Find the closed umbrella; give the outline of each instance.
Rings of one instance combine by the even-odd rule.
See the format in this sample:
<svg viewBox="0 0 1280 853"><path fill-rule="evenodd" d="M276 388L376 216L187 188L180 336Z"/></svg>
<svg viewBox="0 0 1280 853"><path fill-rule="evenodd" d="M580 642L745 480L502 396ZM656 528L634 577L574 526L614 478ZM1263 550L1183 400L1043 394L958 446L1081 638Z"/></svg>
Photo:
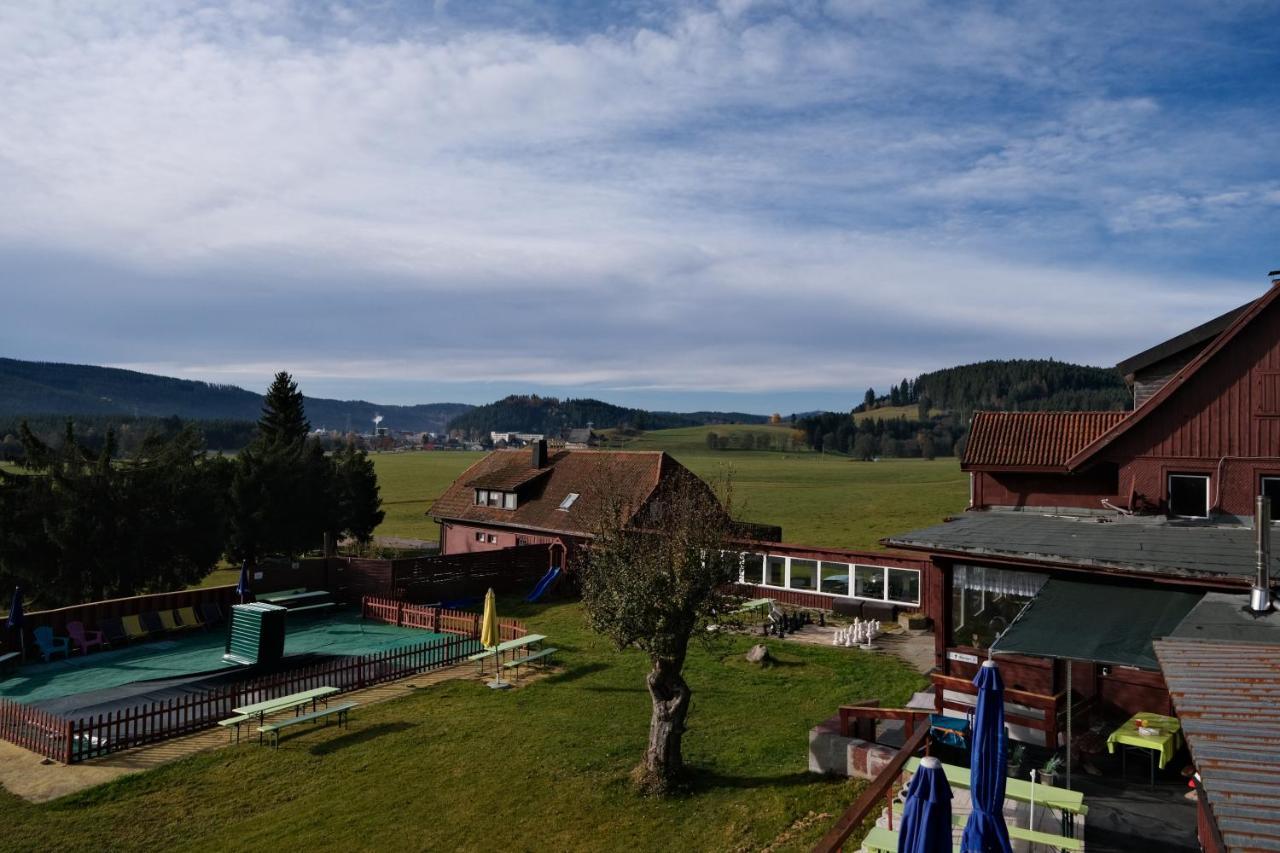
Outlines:
<svg viewBox="0 0 1280 853"><path fill-rule="evenodd" d="M15 587L12 598L10 611L6 626L11 630L18 629L23 661L26 655L25 644L24 617L22 599L20 587Z"/></svg>
<svg viewBox="0 0 1280 853"><path fill-rule="evenodd" d="M951 853L952 845L951 801L952 793L941 764L937 757L924 757L909 784L903 808L898 841L898 853Z"/></svg>
<svg viewBox="0 0 1280 853"><path fill-rule="evenodd" d="M994 661L986 660L972 682L978 689L972 732L970 771L970 790L972 801L972 812L966 824L962 839L962 853L1012 853L1003 813L1006 784L1006 742L1002 680Z"/></svg>
<svg viewBox="0 0 1280 853"><path fill-rule="evenodd" d="M481 644L487 650L492 651L501 643L496 610L496 601L494 592L491 587L485 595L480 638ZM501 679L501 672L500 659L495 659L495 673L494 680L488 683L489 687L495 689L503 689L511 686Z"/></svg>
<svg viewBox="0 0 1280 853"><path fill-rule="evenodd" d="M250 584L250 574L247 560L243 562L238 582L236 587L236 591L240 598L241 604L244 604L251 591Z"/></svg>

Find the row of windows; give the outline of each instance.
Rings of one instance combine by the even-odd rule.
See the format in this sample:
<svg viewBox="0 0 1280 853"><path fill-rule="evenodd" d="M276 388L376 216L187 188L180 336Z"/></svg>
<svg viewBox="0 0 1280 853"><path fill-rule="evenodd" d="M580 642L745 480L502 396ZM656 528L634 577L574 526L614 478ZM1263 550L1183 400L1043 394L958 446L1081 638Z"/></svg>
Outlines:
<svg viewBox="0 0 1280 853"><path fill-rule="evenodd" d="M474 534L474 538L476 542L491 544L497 544L497 535L492 533L487 533L480 531L476 531Z"/></svg>
<svg viewBox="0 0 1280 853"><path fill-rule="evenodd" d="M475 506L486 506L511 510L516 509L517 501L516 493L481 489L475 489Z"/></svg>
<svg viewBox="0 0 1280 853"><path fill-rule="evenodd" d="M759 554L748 553L741 555L741 583L813 592L837 596L846 596L916 605L920 600L920 572L916 570Z"/></svg>
<svg viewBox="0 0 1280 853"><path fill-rule="evenodd" d="M1192 518L1208 518L1210 506L1210 476L1206 474L1169 474L1167 483L1168 507L1168 514L1175 517ZM1271 498L1271 516L1273 521L1280 520L1280 477L1265 476L1260 478L1260 494Z"/></svg>

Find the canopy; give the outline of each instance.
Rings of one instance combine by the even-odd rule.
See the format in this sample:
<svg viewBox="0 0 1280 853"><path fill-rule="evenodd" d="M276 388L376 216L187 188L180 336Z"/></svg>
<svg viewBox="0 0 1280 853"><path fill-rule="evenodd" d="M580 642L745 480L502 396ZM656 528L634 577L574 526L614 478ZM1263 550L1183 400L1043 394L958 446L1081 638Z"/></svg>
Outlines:
<svg viewBox="0 0 1280 853"><path fill-rule="evenodd" d="M926 756L909 782L903 809L898 842L898 853L952 853L952 792L939 759Z"/></svg>
<svg viewBox="0 0 1280 853"><path fill-rule="evenodd" d="M1006 789L1006 734L1004 714L1003 683L996 664L989 660L983 663L973 681L979 693L973 724L973 745L970 755L971 796L973 809L964 827L961 849L966 853L1011 853L1011 845L1003 814Z"/></svg>
<svg viewBox="0 0 1280 853"><path fill-rule="evenodd" d="M1148 586L1133 586L1051 578L992 646L992 654L1018 654L1128 666L1155 671L1160 669L1152 645L1152 640L1170 635L1201 598L1203 593Z"/></svg>

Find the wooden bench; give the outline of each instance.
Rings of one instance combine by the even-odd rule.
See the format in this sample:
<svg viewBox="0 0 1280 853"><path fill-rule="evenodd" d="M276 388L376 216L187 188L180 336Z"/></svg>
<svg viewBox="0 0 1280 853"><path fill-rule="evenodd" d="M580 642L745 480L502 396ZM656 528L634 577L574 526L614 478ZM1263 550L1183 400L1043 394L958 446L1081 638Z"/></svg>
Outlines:
<svg viewBox="0 0 1280 853"><path fill-rule="evenodd" d="M261 723L267 714L290 709L298 710L309 702L315 712L317 701L323 701L328 704L327 697L339 692L338 688L330 686L322 687L240 707L231 709L234 714L253 716L258 716Z"/></svg>
<svg viewBox="0 0 1280 853"><path fill-rule="evenodd" d="M548 658L559 650L554 647L548 647L532 654L517 658L502 664L504 669L514 669L518 679L519 667L522 665L528 664Z"/></svg>
<svg viewBox="0 0 1280 853"><path fill-rule="evenodd" d="M289 727L306 722L313 722L336 715L339 728L348 721L348 712L359 704L355 702L348 702L305 714L264 725L259 727L260 743L264 735L269 734L273 737L273 749L278 749L278 745L281 731Z"/></svg>
<svg viewBox="0 0 1280 853"><path fill-rule="evenodd" d="M869 851L874 851L878 853L897 853L899 832L882 827L876 826L869 831L863 840L862 847ZM952 849L957 853L962 849L957 843Z"/></svg>
<svg viewBox="0 0 1280 853"><path fill-rule="evenodd" d="M235 741L238 745L240 738L240 726L253 718L252 714L242 714L224 720L218 721L218 725L227 729L229 733L229 741L231 738L231 730L234 726L234 735Z"/></svg>
<svg viewBox="0 0 1280 853"><path fill-rule="evenodd" d="M486 649L468 657L468 661L479 662L479 672L483 673L485 661L491 658L497 658L500 663L503 653L539 643L546 639L546 635L536 634L531 634L524 637L504 642L491 649Z"/></svg>
<svg viewBox="0 0 1280 853"><path fill-rule="evenodd" d="M307 611L322 610L327 610L336 607L336 602L326 602L320 604L301 606L303 607L289 607L288 609L289 613L295 613Z"/></svg>

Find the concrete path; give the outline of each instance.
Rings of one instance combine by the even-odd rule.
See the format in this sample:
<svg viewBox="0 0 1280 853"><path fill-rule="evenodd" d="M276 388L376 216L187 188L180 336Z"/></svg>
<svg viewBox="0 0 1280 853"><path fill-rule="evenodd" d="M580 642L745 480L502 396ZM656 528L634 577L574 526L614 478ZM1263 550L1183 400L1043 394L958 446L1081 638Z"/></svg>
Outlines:
<svg viewBox="0 0 1280 853"><path fill-rule="evenodd" d="M0 741L0 785L12 793L32 802L44 802L105 783L127 774L149 770L196 753L228 746L228 732L216 727L208 731L110 755L100 759L69 765L58 764L7 742ZM407 695L412 691L450 680L477 677L474 664L459 664L454 666L417 675L340 695L342 700L358 701L363 707ZM528 676L520 680L519 687L538 679ZM252 738L251 731L242 729L242 738Z"/></svg>

